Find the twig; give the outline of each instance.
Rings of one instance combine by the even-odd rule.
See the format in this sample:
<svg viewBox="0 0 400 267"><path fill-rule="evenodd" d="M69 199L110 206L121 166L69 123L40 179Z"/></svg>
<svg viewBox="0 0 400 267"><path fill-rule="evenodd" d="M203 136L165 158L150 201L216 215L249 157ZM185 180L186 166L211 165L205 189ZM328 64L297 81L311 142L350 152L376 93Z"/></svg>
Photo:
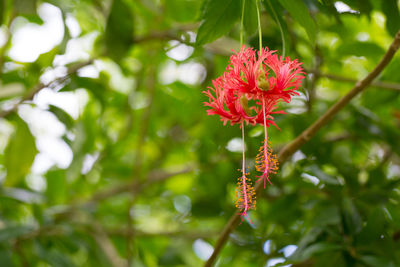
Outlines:
<svg viewBox="0 0 400 267"><path fill-rule="evenodd" d="M107 234L102 228L100 224L96 223L92 223L92 236L93 238L102 250L109 261L112 265L114 267L120 267L125 266L125 261L121 258L119 254L110 240Z"/></svg>
<svg viewBox="0 0 400 267"><path fill-rule="evenodd" d="M399 48L400 46L400 31L398 31L391 45L384 56L379 63L363 80L359 81L349 93L343 97L335 104L321 117L305 130L295 139L284 147L278 154L278 160L281 164L285 161L304 144L312 138L320 128L329 122L332 118L335 115L358 94L371 84L372 81L378 76L391 60ZM229 220L225 226L215 245L213 253L205 264L204 267L211 267L228 239L229 235L236 226L241 216L236 212ZM263 182L258 182L255 187L256 192L259 194L263 186Z"/></svg>
<svg viewBox="0 0 400 267"><path fill-rule="evenodd" d="M20 100L9 109L1 111L0 114L0 118L2 118L6 117L12 113L16 111L17 111L18 107L26 101L31 100L33 99L35 95L43 89L51 86L52 84L57 83L61 83L68 79L70 75L75 73L80 69L88 65L92 64L93 60L87 60L89 61L82 62L72 66L68 69L67 74L45 84L41 83L38 84L31 90Z"/></svg>

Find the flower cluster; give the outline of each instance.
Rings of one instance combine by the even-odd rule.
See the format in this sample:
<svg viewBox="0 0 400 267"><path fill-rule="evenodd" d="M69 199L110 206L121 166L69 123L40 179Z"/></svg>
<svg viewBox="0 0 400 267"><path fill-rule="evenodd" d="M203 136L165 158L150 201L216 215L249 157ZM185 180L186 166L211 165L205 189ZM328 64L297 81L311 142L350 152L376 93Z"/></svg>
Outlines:
<svg viewBox="0 0 400 267"><path fill-rule="evenodd" d="M210 100L204 104L211 108L207 110L208 115L218 114L225 125L229 121L231 125L244 123L253 125L258 124L264 125L264 111L266 118L266 126L275 125L272 114L277 113L285 113L282 111L274 111L278 102L281 101L289 102L293 95L298 95L297 91L303 78L301 64L296 60L284 59L275 54L276 51L269 51L267 47L257 53L254 49L243 46L240 52L231 56L229 64L222 76L213 81L213 86L204 92ZM249 102L254 104L249 108Z"/></svg>
<svg viewBox="0 0 400 267"><path fill-rule="evenodd" d="M300 61L279 57L275 52L265 48L258 52L254 49L243 46L241 50L230 57L230 63L223 74L212 82L212 86L203 92L208 98L208 102L203 103L209 108L207 111L208 115L219 115L225 126L228 122L232 125L240 124L243 131L244 123L254 125L259 124L264 126L265 138L256 159L256 170L262 173L258 179L264 181L264 188L267 180L270 184L269 175L276 172L278 167L276 157L272 152L268 142L267 129L271 124L277 127L274 121L273 114L286 112L277 110L277 104L282 101L289 102L293 95L298 95L298 90L304 77ZM255 194L250 179L246 177L243 152L243 164L242 175L238 180L236 205L241 212L242 217L246 217L248 209L255 209Z"/></svg>

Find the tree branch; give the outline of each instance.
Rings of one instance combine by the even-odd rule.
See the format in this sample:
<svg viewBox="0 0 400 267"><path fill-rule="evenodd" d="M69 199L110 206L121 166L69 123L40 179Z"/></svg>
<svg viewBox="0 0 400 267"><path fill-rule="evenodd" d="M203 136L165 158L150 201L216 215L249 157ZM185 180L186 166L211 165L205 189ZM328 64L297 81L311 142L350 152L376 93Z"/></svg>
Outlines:
<svg viewBox="0 0 400 267"><path fill-rule="evenodd" d="M70 67L65 75L56 79L45 84L41 83L38 84L33 88L31 90L9 109L1 111L0 112L0 118L4 118L17 111L18 107L26 101L31 100L33 99L35 95L43 89L51 86L52 84L57 83L61 83L68 79L70 75L75 73L80 69L88 65L92 64L93 60L89 60L84 62L78 63Z"/></svg>
<svg viewBox="0 0 400 267"><path fill-rule="evenodd" d="M391 60L399 48L400 46L400 31L398 31L392 43L384 56L379 63L363 80L359 81L349 93L343 97L335 104L321 117L305 130L295 139L283 148L278 155L278 159L281 164L285 161L304 144L312 138L320 128L329 122L332 118L335 115L357 95L370 85L373 80L378 76ZM235 228L240 219L240 213L234 213L225 226L215 245L213 253L204 266L209 267L213 265L218 255L228 239L229 235ZM259 194L263 187L263 182L258 182L255 187L255 191Z"/></svg>

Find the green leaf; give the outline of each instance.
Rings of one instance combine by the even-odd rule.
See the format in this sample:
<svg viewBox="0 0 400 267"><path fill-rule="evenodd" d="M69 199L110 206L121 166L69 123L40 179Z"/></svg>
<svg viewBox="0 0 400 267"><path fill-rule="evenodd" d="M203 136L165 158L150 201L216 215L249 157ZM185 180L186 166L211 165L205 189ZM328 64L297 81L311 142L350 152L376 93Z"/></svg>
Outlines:
<svg viewBox="0 0 400 267"><path fill-rule="evenodd" d="M5 166L7 171L7 175L5 185L10 186L17 184L29 173L31 166L38 151L37 151L34 138L25 122L17 116L16 125L16 129L10 140L6 149Z"/></svg>
<svg viewBox="0 0 400 267"><path fill-rule="evenodd" d="M382 1L382 10L384 13L386 17L386 27L389 33L393 36L395 36L398 30L399 32L400 28L400 13L397 1L395 0L384 0L386 1Z"/></svg>
<svg viewBox="0 0 400 267"><path fill-rule="evenodd" d="M311 245L306 248L299 253L296 253L295 257L291 258L295 261L301 262L306 260L310 258L314 255L323 253L342 249L341 245L325 242L320 242Z"/></svg>
<svg viewBox="0 0 400 267"><path fill-rule="evenodd" d="M257 11L255 1L251 0L243 0L241 1L245 1L244 20L243 19L244 27L248 35L254 34L257 30L258 26L257 15Z"/></svg>
<svg viewBox="0 0 400 267"><path fill-rule="evenodd" d="M241 1L233 0L208 0L205 6L205 10L203 14L202 22L198 30L197 37L196 41L198 45L202 45L213 41L220 37L228 32L239 18L241 14Z"/></svg>
<svg viewBox="0 0 400 267"><path fill-rule="evenodd" d="M322 228L316 227L312 228L301 238L301 239L298 244L298 248L296 250L290 257L291 260L295 260L296 261L302 258L303 251L312 243L316 241L323 231L322 232Z"/></svg>
<svg viewBox="0 0 400 267"><path fill-rule="evenodd" d="M279 0L282 5L292 16L302 27L304 27L310 40L312 44L315 44L316 40L316 35L317 29L316 25L309 12L307 8L307 7L302 0Z"/></svg>
<svg viewBox="0 0 400 267"><path fill-rule="evenodd" d="M32 15L36 14L36 12L37 0L14 0L14 5L15 11L19 14L28 15Z"/></svg>
<svg viewBox="0 0 400 267"><path fill-rule="evenodd" d="M48 198L50 203L54 203L57 204L61 203L65 201L67 189L66 176L65 170L49 170L46 175L47 181L47 185L46 194Z"/></svg>
<svg viewBox="0 0 400 267"><path fill-rule="evenodd" d="M176 21L181 22L189 22L198 19L198 13L200 4L201 6L201 1L193 0L169 0L167 5L165 5L167 15L172 18Z"/></svg>
<svg viewBox="0 0 400 267"><path fill-rule="evenodd" d="M4 24L3 23L4 14L6 9L6 1L1 1L0 4L0 25Z"/></svg>
<svg viewBox="0 0 400 267"><path fill-rule="evenodd" d="M286 22L283 18L283 7L280 5L279 0L265 0L267 1L263 1L264 5L264 6L271 17L273 18L280 29L281 38L282 40L282 35L283 33L283 38L282 42L284 43L284 47L287 54L290 48L290 41L288 29Z"/></svg>
<svg viewBox="0 0 400 267"><path fill-rule="evenodd" d="M0 242L1 242L19 237L20 236L28 233L32 231L33 229L33 227L25 225L15 225L13 226L7 226L1 229L0 230Z"/></svg>
<svg viewBox="0 0 400 267"><path fill-rule="evenodd" d="M50 250L47 248L42 247L39 243L35 242L35 249L38 256L52 266L59 267L71 267L76 266L76 265L72 263L70 259L65 255L55 250Z"/></svg>
<svg viewBox="0 0 400 267"><path fill-rule="evenodd" d="M105 43L107 52L110 57L119 62L125 55L128 51L131 45L133 44L134 20L133 14L130 7L122 0L114 0L111 9L107 22L106 26L105 35Z"/></svg>
<svg viewBox="0 0 400 267"><path fill-rule="evenodd" d="M362 227L362 219L356 207L351 199L347 197L344 197L342 203L342 209L344 221L344 226L348 233L352 234L360 232L360 231Z"/></svg>
<svg viewBox="0 0 400 267"><path fill-rule="evenodd" d="M394 263L392 262L388 259L371 255L365 255L360 257L360 261L370 267L380 267L384 266L391 267L395 267Z"/></svg>
<svg viewBox="0 0 400 267"><path fill-rule="evenodd" d="M366 225L362 230L359 235L357 239L358 243L361 245L369 244L380 239L381 235L383 235L385 231L384 230L386 218L385 220L385 214L382 208L380 207L376 207L371 213L368 218Z"/></svg>
<svg viewBox="0 0 400 267"><path fill-rule="evenodd" d="M49 105L49 111L55 115L58 119L61 122L69 129L73 127L74 123L74 119L66 112L62 109L58 107L53 105Z"/></svg>

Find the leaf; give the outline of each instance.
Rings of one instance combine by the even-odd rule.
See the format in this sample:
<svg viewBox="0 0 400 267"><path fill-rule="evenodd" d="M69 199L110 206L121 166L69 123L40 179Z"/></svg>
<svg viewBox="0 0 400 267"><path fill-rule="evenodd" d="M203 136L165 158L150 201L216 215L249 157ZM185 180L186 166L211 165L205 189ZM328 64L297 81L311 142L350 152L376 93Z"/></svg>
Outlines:
<svg viewBox="0 0 400 267"><path fill-rule="evenodd" d="M382 10L386 17L386 27L389 33L393 36L395 36L398 30L399 32L400 28L400 13L398 5L396 0L384 0L386 1L382 1Z"/></svg>
<svg viewBox="0 0 400 267"><path fill-rule="evenodd" d="M38 151L37 151L34 138L25 122L17 116L16 124L16 128L15 132L11 138L6 149L5 154L5 166L7 171L7 175L5 185L10 186L17 184L29 173L31 166Z"/></svg>
<svg viewBox="0 0 400 267"><path fill-rule="evenodd" d="M279 0L266 0L268 1L263 1L265 7L267 11L274 20L282 32L280 34L284 33L283 34L283 38L282 42L284 42L284 47L286 52L289 51L290 47L290 42L288 28L286 22L283 18L282 14L284 9L283 8L279 3ZM282 40L282 35L281 38Z"/></svg>
<svg viewBox="0 0 400 267"><path fill-rule="evenodd" d="M344 197L342 203L342 210L343 214L345 231L346 231L351 234L357 233L361 231L362 225L362 219L356 207L351 199L347 197Z"/></svg>
<svg viewBox="0 0 400 267"><path fill-rule="evenodd" d="M15 11L19 14L28 15L32 15L36 14L36 12L37 0L14 0L14 5Z"/></svg>
<svg viewBox="0 0 400 267"><path fill-rule="evenodd" d="M318 227L313 227L315 228L311 228L301 239L298 244L298 248L296 250L290 257L291 260L297 261L302 258L303 251L312 243L316 241L319 236L321 235L322 231L322 229Z"/></svg>
<svg viewBox="0 0 400 267"><path fill-rule="evenodd" d="M32 231L33 229L33 227L25 225L14 225L12 226L7 226L1 229L0 230L0 242L1 242L19 237L20 236L28 233Z"/></svg>
<svg viewBox="0 0 400 267"><path fill-rule="evenodd" d="M42 247L37 241L35 244L35 249L38 256L52 266L57 267L71 267L75 266L67 256L55 250L51 250L47 248Z"/></svg>
<svg viewBox="0 0 400 267"><path fill-rule="evenodd" d="M282 5L292 16L306 31L308 36L309 37L312 44L315 44L316 40L316 35L317 29L316 25L309 12L307 8L307 7L302 0L279 0Z"/></svg>
<svg viewBox="0 0 400 267"><path fill-rule="evenodd" d="M386 220L384 210L380 207L376 207L371 213L368 218L368 220L365 227L363 228L358 237L357 240L360 245L370 244L371 242L375 242L380 239L381 235L385 234L385 228L384 230Z"/></svg>
<svg viewBox="0 0 400 267"><path fill-rule="evenodd" d="M73 127L74 123L74 119L66 112L62 109L58 107L53 105L49 105L49 111L55 115L59 121L63 123L68 129L71 129Z"/></svg>
<svg viewBox="0 0 400 267"><path fill-rule="evenodd" d="M233 0L208 0L205 6L205 10L203 14L202 22L198 30L196 41L197 45L202 45L211 42L215 40L219 37L227 33L231 29L234 24L239 18L241 14L241 7L240 5L241 1Z"/></svg>
<svg viewBox="0 0 400 267"><path fill-rule="evenodd" d="M47 185L46 194L48 198L50 203L54 203L56 204L63 203L65 200L67 190L66 189L67 184L66 181L66 175L65 170L49 170L46 175L47 181Z"/></svg>
<svg viewBox="0 0 400 267"><path fill-rule="evenodd" d="M133 42L134 23L134 19L133 14L130 7L122 0L114 0L111 9L107 22L106 26L105 35L105 43L107 52L110 57L119 62L125 55L128 51Z"/></svg>
<svg viewBox="0 0 400 267"><path fill-rule="evenodd" d="M6 1L1 1L0 4L0 25L4 24L3 23L4 14L6 10Z"/></svg>
<svg viewBox="0 0 400 267"><path fill-rule="evenodd" d="M374 42L361 42L357 41L355 42L347 43L340 46L336 49L336 53L338 57L343 56L363 56L371 58L378 59L384 54L385 50Z"/></svg>
<svg viewBox="0 0 400 267"><path fill-rule="evenodd" d="M360 257L360 261L362 262L369 267L383 267L381 266L393 267L395 266L393 262L392 262L388 259L371 255L365 255Z"/></svg>
<svg viewBox="0 0 400 267"><path fill-rule="evenodd" d="M326 184L333 185L340 185L339 181L334 177L327 174L320 169L317 165L313 164L314 165L305 168L305 171L309 171L310 172L323 182Z"/></svg>
<svg viewBox="0 0 400 267"><path fill-rule="evenodd" d="M306 248L300 253L296 253L291 259L295 261L302 262L310 258L314 255L319 254L326 252L338 250L342 249L342 246L337 244L325 242L321 242L310 245Z"/></svg>
<svg viewBox="0 0 400 267"><path fill-rule="evenodd" d="M180 22L190 22L195 20L198 19L198 12L200 8L198 7L201 5L201 1L193 0L169 0L167 5L165 5L166 10L166 14L174 20Z"/></svg>
<svg viewBox="0 0 400 267"><path fill-rule="evenodd" d="M258 26L257 15L257 11L255 3L255 1L251 0L243 0L241 1L245 1L244 17L243 19L244 27L248 35L254 34L257 30Z"/></svg>

